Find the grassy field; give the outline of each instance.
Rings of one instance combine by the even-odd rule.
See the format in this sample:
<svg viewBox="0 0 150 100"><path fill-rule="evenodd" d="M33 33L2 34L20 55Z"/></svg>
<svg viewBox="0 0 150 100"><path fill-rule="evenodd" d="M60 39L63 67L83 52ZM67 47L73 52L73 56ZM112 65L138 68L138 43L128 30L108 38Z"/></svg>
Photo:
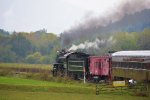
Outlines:
<svg viewBox="0 0 150 100"><path fill-rule="evenodd" d="M48 81L42 81L38 80L26 79L17 78L7 77L0 77L0 89L7 90L13 90L26 91L35 92L40 91L51 92L68 93L86 93L84 94L88 93L89 94L93 92L94 90L95 89L91 86L85 85L81 83L64 83Z"/></svg>
<svg viewBox="0 0 150 100"><path fill-rule="evenodd" d="M24 69L22 68L29 69L38 69L51 70L52 68L53 67L49 64L27 64L23 63L25 64L17 63L0 63L0 68L13 68L11 69L15 68L18 69L20 68Z"/></svg>
<svg viewBox="0 0 150 100"><path fill-rule="evenodd" d="M150 98L144 97L138 97L127 95L110 95L112 94L106 95L107 94L103 95L99 95L87 94L89 95L85 94L77 94L73 93L75 94L69 93L57 93L41 92L28 92L12 91L0 90L0 100L149 100Z"/></svg>
<svg viewBox="0 0 150 100"><path fill-rule="evenodd" d="M148 97L144 97L134 96L127 94L115 94L111 93L107 94L104 94L100 92L100 95L95 95L95 89L94 85L85 84L81 83L70 83L72 84L66 83L60 83L56 82L42 81L29 79L25 79L9 77L0 77L0 100L47 100L45 99L50 100L48 99L55 100L77 100L100 100L98 99L107 100L126 100L128 97L128 100L149 100L150 98Z"/></svg>
<svg viewBox="0 0 150 100"><path fill-rule="evenodd" d="M16 63L0 63L0 76L12 76L17 77L28 78L39 79L44 80L48 80L49 76L50 78L52 66L49 64L22 64L18 63L20 64Z"/></svg>
<svg viewBox="0 0 150 100"><path fill-rule="evenodd" d="M58 82L60 83L56 82L48 81L44 81L29 79L25 79L13 77L1 77L0 75L0 84L12 85L16 85L20 86L18 85L29 86L43 86L58 87L69 87L84 88L91 88L92 86L92 85L88 87L86 87L86 85L82 83L64 83Z"/></svg>
<svg viewBox="0 0 150 100"><path fill-rule="evenodd" d="M101 88L100 91L100 95L95 95L95 84L88 83L84 84L83 83L82 81L76 81L69 79L66 77L62 78L58 77L52 77L50 73L52 66L48 65L34 64L26 64L6 63L0 63L0 100L50 100L98 100L100 99L105 100L150 100L150 97L145 97L132 95L134 91L130 90L126 87L124 87L121 91L120 88L115 88L111 86L113 85L107 85L107 87L106 87L101 84L99 87Z"/></svg>

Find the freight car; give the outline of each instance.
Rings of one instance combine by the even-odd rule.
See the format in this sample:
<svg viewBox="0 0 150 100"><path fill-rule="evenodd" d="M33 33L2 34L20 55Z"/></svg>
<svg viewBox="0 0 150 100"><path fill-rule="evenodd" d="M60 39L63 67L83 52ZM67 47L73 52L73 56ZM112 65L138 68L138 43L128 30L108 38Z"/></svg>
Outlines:
<svg viewBox="0 0 150 100"><path fill-rule="evenodd" d="M111 78L111 71L112 73L111 68L111 57L107 55L105 56L91 56L87 59L89 59L89 70L90 74L88 75L90 75L89 79L92 80L96 78L96 76L98 81L101 80L106 80L104 81L109 80L111 80L112 76Z"/></svg>

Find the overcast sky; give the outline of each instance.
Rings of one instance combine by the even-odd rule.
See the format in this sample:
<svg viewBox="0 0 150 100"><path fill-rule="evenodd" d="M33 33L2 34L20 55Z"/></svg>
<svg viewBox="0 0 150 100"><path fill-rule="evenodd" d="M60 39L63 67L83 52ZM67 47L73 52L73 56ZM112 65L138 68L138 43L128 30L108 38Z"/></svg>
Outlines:
<svg viewBox="0 0 150 100"><path fill-rule="evenodd" d="M58 34L83 21L83 20L92 16L97 16L106 14L108 10L110 10L115 9L115 8L119 3L123 1L124 0L0 0L0 27L1 29L5 29L7 31L23 31L27 32L34 31L45 28L48 32L52 32Z"/></svg>

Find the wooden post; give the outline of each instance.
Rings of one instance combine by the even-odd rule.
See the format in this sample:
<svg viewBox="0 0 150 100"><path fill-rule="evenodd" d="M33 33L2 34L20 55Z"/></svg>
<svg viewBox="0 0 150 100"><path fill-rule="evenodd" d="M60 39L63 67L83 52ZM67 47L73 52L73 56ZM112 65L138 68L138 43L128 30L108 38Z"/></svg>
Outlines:
<svg viewBox="0 0 150 100"><path fill-rule="evenodd" d="M96 95L99 95L99 86L97 81L96 84Z"/></svg>
<svg viewBox="0 0 150 100"><path fill-rule="evenodd" d="M86 81L85 72L85 65L83 71L84 69L84 85L86 83L85 79Z"/></svg>

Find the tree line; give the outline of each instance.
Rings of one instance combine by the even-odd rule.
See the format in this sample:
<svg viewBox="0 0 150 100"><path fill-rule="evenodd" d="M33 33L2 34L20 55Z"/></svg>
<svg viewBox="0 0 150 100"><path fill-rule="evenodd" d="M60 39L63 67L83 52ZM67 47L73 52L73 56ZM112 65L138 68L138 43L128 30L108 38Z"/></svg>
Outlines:
<svg viewBox="0 0 150 100"><path fill-rule="evenodd" d="M57 51L61 49L68 48L73 44L75 44L77 45L84 42L85 40L89 40L92 38L88 37L75 39L71 39L73 40L69 42L68 40L67 45L63 44L62 46L62 42L61 42L63 38L52 33L46 33L48 32L44 29L34 32L14 32L10 34L10 33L2 29L0 29L0 62L6 62L25 63L38 63L45 64L54 63L57 53ZM150 29L146 29L141 32L121 32L113 33L106 35L101 35L94 36L100 40L106 40L106 41L103 45L99 45L99 49L93 50L95 49L91 48L88 50L81 50L83 51L92 54L99 55L103 55L109 52L110 51L131 50L150 50Z"/></svg>
<svg viewBox="0 0 150 100"><path fill-rule="evenodd" d="M39 30L39 31L27 33L28 32L14 32L11 34L8 32L2 29L0 29L0 62L9 62L26 63L50 63L54 62L55 59L54 59L56 55L56 51L59 50L60 46L59 41L59 37L52 33L47 33L45 29Z"/></svg>

